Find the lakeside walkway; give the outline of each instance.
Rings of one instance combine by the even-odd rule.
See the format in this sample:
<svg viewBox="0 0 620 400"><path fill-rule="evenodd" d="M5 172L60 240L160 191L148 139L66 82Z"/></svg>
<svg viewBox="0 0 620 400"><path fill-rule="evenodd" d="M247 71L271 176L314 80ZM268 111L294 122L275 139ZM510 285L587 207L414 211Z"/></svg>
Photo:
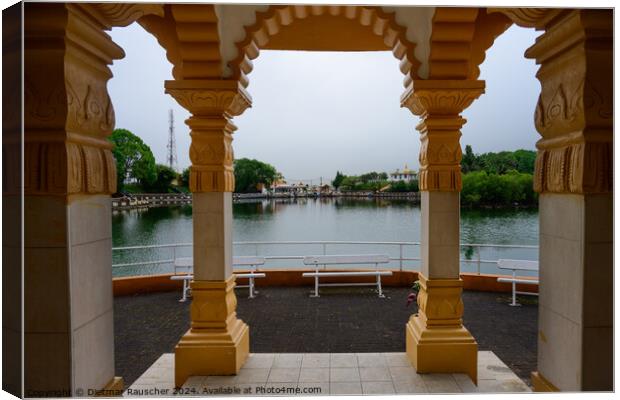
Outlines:
<svg viewBox="0 0 620 400"><path fill-rule="evenodd" d="M405 307L408 288L385 288L386 299L379 299L371 289L351 288L324 288L320 298L308 298L311 287L260 287L260 294L254 299L248 299L246 290L237 290L238 316L250 325L250 346L252 353L384 353L403 352L405 348L405 325L416 306ZM114 299L115 356L116 373L124 378L127 388L165 353L173 353L175 345L189 327L189 303L178 303L180 292L170 292L118 297ZM463 297L465 306L464 323L478 342L480 351L491 351L529 385L530 374L536 367L536 341L538 306L511 307L507 306L509 294L465 291Z"/></svg>

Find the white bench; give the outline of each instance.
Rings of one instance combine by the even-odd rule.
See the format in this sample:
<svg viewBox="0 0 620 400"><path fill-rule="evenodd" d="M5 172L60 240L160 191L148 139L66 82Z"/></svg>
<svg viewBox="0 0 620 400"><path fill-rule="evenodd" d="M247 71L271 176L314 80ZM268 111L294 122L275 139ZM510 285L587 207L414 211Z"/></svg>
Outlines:
<svg viewBox="0 0 620 400"><path fill-rule="evenodd" d="M254 288L254 278L265 278L265 273L254 272L257 265L262 265L265 263L265 259L261 257L239 257L233 257L233 266L251 266L251 272L245 273L235 274L236 278L249 278L249 285L238 285L237 288L249 288L249 298L255 298L254 294L258 293ZM190 289L189 283L193 278L193 258L189 257L177 258L174 262L174 275L169 279L174 280L183 280L183 288L182 297L179 301L184 303L187 299Z"/></svg>
<svg viewBox="0 0 620 400"><path fill-rule="evenodd" d="M498 278L498 282L512 283L512 301L509 306L521 306L516 300L517 294L538 296L539 293L518 291L516 289L516 284L539 284L539 279L521 279L516 277L516 271L539 271L539 265L537 261L502 259L497 261L498 268L506 270L512 270L512 278Z"/></svg>
<svg viewBox="0 0 620 400"><path fill-rule="evenodd" d="M378 295L382 298L384 297L381 284L381 276L388 276L392 275L392 271L378 271L378 264L388 263L390 260L387 255L381 255L370 254L366 255L334 255L312 256L306 256L303 261L305 265L311 265L315 266L315 272L307 272L302 274L303 277L313 277L315 281L314 297L319 297L319 286L377 286ZM320 284L319 279L322 277L348 277L351 276L376 276L376 283L326 283ZM337 272L319 271L319 266L323 265L325 269L329 265L353 265L356 264L375 264L375 271L355 271Z"/></svg>
<svg viewBox="0 0 620 400"><path fill-rule="evenodd" d="M263 278L266 276L265 273L260 273L256 272L256 266L265 264L265 258L261 257L243 256L244 257L233 257L233 266L239 266L250 267L250 273L235 273L236 278L248 278L248 285L236 285L236 288L249 288L249 298L255 298L254 294L258 294L258 292L255 288L254 278Z"/></svg>

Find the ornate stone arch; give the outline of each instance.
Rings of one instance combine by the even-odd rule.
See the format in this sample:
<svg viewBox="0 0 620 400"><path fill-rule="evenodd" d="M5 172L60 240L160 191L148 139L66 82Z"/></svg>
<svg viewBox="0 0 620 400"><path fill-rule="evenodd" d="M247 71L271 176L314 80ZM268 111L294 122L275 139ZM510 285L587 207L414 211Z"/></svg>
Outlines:
<svg viewBox="0 0 620 400"><path fill-rule="evenodd" d="M466 8L442 7L437 9L433 18L431 41L431 52L429 58L429 79L477 79L480 73L479 66L485 59L486 52L493 44L495 39L510 27L513 22L503 14L490 13L484 8Z"/></svg>
<svg viewBox="0 0 620 400"><path fill-rule="evenodd" d="M233 78L238 80L245 88L250 83L247 76L253 69L252 61L258 57L260 49L265 47L285 28L307 18L324 16L329 17L339 17L347 21L353 21L364 27L376 37L382 40L382 48L376 48L372 50L391 50L394 55L400 62L400 70L405 75L404 86L407 87L413 80L418 79L418 70L420 63L414 55L415 45L406 38L406 29L397 24L393 13L386 13L378 7L364 6L332 6L279 5L270 7L267 11L257 13L256 23L245 28L246 34L244 39L236 44L238 51L237 57L229 64L233 71ZM338 41L339 37L333 37L334 42ZM336 47L331 50L343 50Z"/></svg>

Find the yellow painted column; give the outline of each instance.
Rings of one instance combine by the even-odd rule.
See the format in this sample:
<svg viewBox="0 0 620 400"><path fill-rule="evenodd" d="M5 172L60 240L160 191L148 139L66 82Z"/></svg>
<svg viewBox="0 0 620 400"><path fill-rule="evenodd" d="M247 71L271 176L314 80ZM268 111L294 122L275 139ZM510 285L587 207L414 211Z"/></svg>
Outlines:
<svg viewBox="0 0 620 400"><path fill-rule="evenodd" d="M192 163L190 171L190 189L193 193L193 244L194 278L191 284L193 298L191 306L191 326L175 348L175 384L180 387L190 376L209 375L231 375L237 373L249 354L249 328L244 322L236 317L235 279L232 273L232 194L234 187L232 134L236 128L231 121L234 116L239 115L251 104L250 97L236 81L216 80L178 80L166 82L166 92L170 94L193 115L186 121L191 130L190 159Z"/></svg>
<svg viewBox="0 0 620 400"><path fill-rule="evenodd" d="M418 300L418 313L411 316L406 328L406 350L411 363L419 373L466 373L477 383L477 343L462 323L463 303L461 298L463 283L460 277L459 244L461 172L460 165L462 154L459 141L461 134L460 129L466 121L460 115L484 90L484 81L419 80L413 82L401 99L402 105L423 119L416 129L421 133L421 140L419 181L421 194L421 271L419 275L420 289Z"/></svg>

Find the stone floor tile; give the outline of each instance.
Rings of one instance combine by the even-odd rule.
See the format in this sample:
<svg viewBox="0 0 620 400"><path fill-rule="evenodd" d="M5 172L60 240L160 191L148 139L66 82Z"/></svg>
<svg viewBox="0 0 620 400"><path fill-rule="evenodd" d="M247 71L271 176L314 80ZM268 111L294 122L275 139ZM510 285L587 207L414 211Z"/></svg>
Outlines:
<svg viewBox="0 0 620 400"><path fill-rule="evenodd" d="M239 384L243 383L256 382L266 382L269 375L270 369L268 368L256 368L252 369L241 369L237 375L237 379L235 383Z"/></svg>
<svg viewBox="0 0 620 400"><path fill-rule="evenodd" d="M414 383L421 383L423 382L421 374L417 374L414 368L410 366L406 367L388 367L390 372L391 377L394 382L398 381L402 381Z"/></svg>
<svg viewBox="0 0 620 400"><path fill-rule="evenodd" d="M293 382L297 383L300 375L300 368L272 368L269 375L267 382Z"/></svg>
<svg viewBox="0 0 620 400"><path fill-rule="evenodd" d="M478 392L491 393L507 393L526 392L530 392L531 390L524 382L517 378L512 379L480 379L478 382Z"/></svg>
<svg viewBox="0 0 620 400"><path fill-rule="evenodd" d="M358 395L362 394L361 382L335 382L331 381L330 384L330 395Z"/></svg>
<svg viewBox="0 0 620 400"><path fill-rule="evenodd" d="M411 366L411 364L406 354L407 353L383 353L388 367L400 367Z"/></svg>
<svg viewBox="0 0 620 400"><path fill-rule="evenodd" d="M275 357L273 354L269 355L265 354L266 355L251 354L245 363L242 368L244 369L265 368L271 368L274 362Z"/></svg>
<svg viewBox="0 0 620 400"><path fill-rule="evenodd" d="M429 393L461 393L460 387L457 384L452 374L421 374L424 383L427 388Z"/></svg>
<svg viewBox="0 0 620 400"><path fill-rule="evenodd" d="M330 365L330 353L307 353L303 355L301 367L304 368L328 368Z"/></svg>
<svg viewBox="0 0 620 400"><path fill-rule="evenodd" d="M303 354L299 353L284 353L280 354L276 354L272 367L273 368L300 368L303 356Z"/></svg>
<svg viewBox="0 0 620 400"><path fill-rule="evenodd" d="M467 374L452 374L454 379L459 387L463 393L474 393L478 392L478 388Z"/></svg>
<svg viewBox="0 0 620 400"><path fill-rule="evenodd" d="M205 381L206 385L219 384L225 384L232 385L236 383L237 383L237 381L238 375L221 376L217 376L213 375L214 376L208 376Z"/></svg>
<svg viewBox="0 0 620 400"><path fill-rule="evenodd" d="M386 381L378 382L366 381L362 381L362 393L366 395L369 394L395 394L395 390L393 385L391 381L385 382Z"/></svg>
<svg viewBox="0 0 620 400"><path fill-rule="evenodd" d="M386 361L382 353L357 353L358 363L359 367L374 367L387 366Z"/></svg>
<svg viewBox="0 0 620 400"><path fill-rule="evenodd" d="M359 367L360 378L362 382L367 381L390 381L392 380L389 369L386 367Z"/></svg>
<svg viewBox="0 0 620 400"><path fill-rule="evenodd" d="M330 356L330 367L358 367L357 355L350 353L332 353Z"/></svg>
<svg viewBox="0 0 620 400"><path fill-rule="evenodd" d="M298 382L329 382L330 372L329 368L301 368Z"/></svg>
<svg viewBox="0 0 620 400"><path fill-rule="evenodd" d="M360 381L359 368L352 368L344 367L342 368L330 368L330 382L351 382Z"/></svg>
<svg viewBox="0 0 620 400"><path fill-rule="evenodd" d="M428 390L423 382L421 380L417 382L403 381L394 381L393 383L395 390L397 394L407 394L424 393L428 393Z"/></svg>
<svg viewBox="0 0 620 400"><path fill-rule="evenodd" d="M498 379L503 378L507 379L512 378L517 376L505 364L501 363L483 364L478 366L478 377L481 379Z"/></svg>

